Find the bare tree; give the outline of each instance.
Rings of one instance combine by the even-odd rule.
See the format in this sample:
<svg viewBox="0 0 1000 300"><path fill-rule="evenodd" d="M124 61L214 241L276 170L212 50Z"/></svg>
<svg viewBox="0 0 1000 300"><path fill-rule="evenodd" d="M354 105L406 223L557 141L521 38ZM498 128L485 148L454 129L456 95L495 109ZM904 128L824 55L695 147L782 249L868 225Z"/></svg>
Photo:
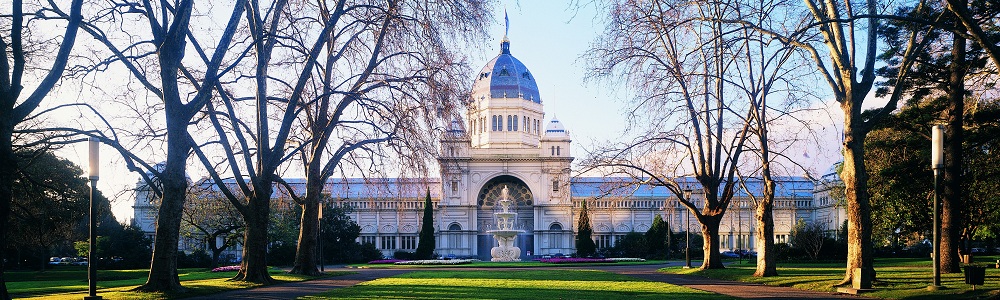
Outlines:
<svg viewBox="0 0 1000 300"><path fill-rule="evenodd" d="M489 8L485 3L449 3L431 4L415 2L401 2L401 9L383 11L388 15L344 13L358 11L360 3L339 0L332 8L321 2L314 8L319 15L316 21L333 20L340 22L343 29L331 33L324 47L325 56L316 58L322 63L310 80L315 87L309 94L311 100L303 101L301 119L304 124L299 143L308 146L300 152L300 159L305 166L306 182L305 193L298 204L303 206L295 262L292 273L315 274L317 260L315 252L318 204L325 184L345 159L352 168L361 167L356 161L368 161L375 165L381 157L394 156L404 158L396 160L413 169L422 169L436 152L433 142L442 117L447 122L445 110L454 110L466 90L463 85L466 66L461 58L463 49L454 48L455 40L483 36ZM372 22L381 18L398 20L391 23ZM385 37L371 36L369 32L377 32ZM343 14L337 18L329 18L333 14ZM466 27L480 30L465 31Z"/></svg>
<svg viewBox="0 0 1000 300"><path fill-rule="evenodd" d="M199 183L192 187L185 205L182 220L182 234L189 238L202 239L213 257L211 267L216 267L223 252L241 242L241 232L245 226L238 213L226 199L213 190L210 184Z"/></svg>
<svg viewBox="0 0 1000 300"><path fill-rule="evenodd" d="M722 22L738 24L748 27L792 45L804 52L823 79L831 88L833 97L838 103L844 115L843 153L844 157L843 171L840 175L845 184L848 222L848 257L845 277L841 284L852 282L854 278L854 269L860 269L873 279L875 275L872 242L872 227L870 197L867 186L868 174L864 164L864 139L876 124L896 108L903 89L894 89L886 103L869 114L862 115L862 107L876 81L875 62L877 57L878 33L880 19L889 17L881 14L876 0L866 0L860 9L850 2L805 0L801 10L813 21L803 24L790 34L783 34L781 29L786 24L774 24L764 27L738 19L723 20ZM896 63L901 71L892 79L901 82L908 78L914 55L919 52L926 43L920 32L913 32L903 47L904 55ZM870 288L870 281L862 281L862 288Z"/></svg>
<svg viewBox="0 0 1000 300"><path fill-rule="evenodd" d="M594 62L589 77L594 78L613 78L618 73L638 92L629 116L633 125L631 130L643 130L637 139L628 144L596 150L584 164L628 174L648 184L665 186L677 196L681 204L693 214L701 225L704 259L701 269L723 268L719 251L719 226L737 187L737 169L749 135L749 124L741 111L746 108L729 99L737 95L727 78L735 72L733 63L735 50L723 36L732 28L717 20L732 18L735 12L732 6L721 3L658 1L645 2L616 1L606 7L609 14L605 32L585 57ZM683 191L698 188L703 196L699 205ZM686 175L691 175L696 182L689 181Z"/></svg>
<svg viewBox="0 0 1000 300"><path fill-rule="evenodd" d="M49 18L43 12L48 9L59 9L55 7L44 7L55 3L41 3L36 7L29 7L33 12L24 13L25 6L22 0L14 0L9 7L11 11L0 12L0 28L7 32L6 36L0 33L0 113L0 244L7 245L8 228L6 224L10 221L13 192L12 187L19 171L19 163L14 148L14 131L41 103L61 78L76 40L78 30L82 21L82 0L72 1L69 13L60 18L51 18L61 21L66 19L66 27L61 37L53 38L58 48L54 57L42 54L44 40L48 38L40 31L33 31L29 21L43 22ZM11 299L7 290L2 270L0 270L0 299ZM25 81L39 79L37 86L28 94L24 85L30 86L34 85ZM26 52L34 49L39 54L35 60L26 56ZM41 65L49 61L53 64L47 69ZM0 257L5 257L5 247L1 247Z"/></svg>
<svg viewBox="0 0 1000 300"><path fill-rule="evenodd" d="M130 170L140 173L160 200L153 254L148 281L135 289L139 291L183 291L177 274L176 259L183 208L188 186L186 175L186 164L194 142L188 129L194 117L209 100L222 72L221 67L230 47L245 5L244 1L235 2L226 28L218 31L217 42L213 47L214 52L209 56L190 28L194 4L192 0L175 1L134 1L108 2L80 27L95 40L89 63L74 67L74 74L82 77L93 76L113 66L122 66L134 80L126 81L124 90L129 92L117 96L130 99L134 106L124 106L141 115L135 117L143 126L127 131L145 147L157 140L166 143L166 163L162 169L155 168L125 147L105 139L101 141L114 144L123 155ZM161 109L165 125L153 124L155 109ZM153 99L152 110L142 104L144 98L137 95L145 95ZM200 59L185 59L185 52L194 50ZM63 11L55 11L58 15L65 16Z"/></svg>

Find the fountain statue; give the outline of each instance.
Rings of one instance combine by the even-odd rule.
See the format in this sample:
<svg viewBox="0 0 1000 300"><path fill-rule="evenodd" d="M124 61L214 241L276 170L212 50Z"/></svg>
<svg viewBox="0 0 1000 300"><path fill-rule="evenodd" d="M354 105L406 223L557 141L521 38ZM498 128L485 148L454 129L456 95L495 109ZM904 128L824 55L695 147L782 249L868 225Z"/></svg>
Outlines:
<svg viewBox="0 0 1000 300"><path fill-rule="evenodd" d="M509 188L505 185L501 192L499 203L501 211L494 213L497 223L497 230L489 230L486 232L492 234L497 242L497 246L491 249L492 261L497 262L507 262L518 261L521 249L514 245L517 234L523 232L523 230L514 230L513 227L517 214L509 211L512 200L508 199Z"/></svg>

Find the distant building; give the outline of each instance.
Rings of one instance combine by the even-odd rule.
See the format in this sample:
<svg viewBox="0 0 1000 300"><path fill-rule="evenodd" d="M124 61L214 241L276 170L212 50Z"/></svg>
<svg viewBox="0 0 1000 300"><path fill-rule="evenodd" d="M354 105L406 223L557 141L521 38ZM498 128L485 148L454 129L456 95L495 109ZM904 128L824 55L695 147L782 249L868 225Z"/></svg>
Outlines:
<svg viewBox="0 0 1000 300"><path fill-rule="evenodd" d="M524 258L529 250L534 255L573 253L577 220L582 201L587 201L596 244L601 248L610 247L626 233L647 231L656 215L662 215L674 232L685 231L688 212L667 188L633 184L628 178L571 177L571 136L562 123L553 118L546 122L542 99L533 74L511 54L509 40L504 36L499 55L488 63L476 76L465 120L453 120L440 144L440 178L408 179L333 179L325 187L335 204L353 207L352 217L362 229L358 242L373 244L389 257L396 251L414 251L417 245L424 197L430 191L435 213L436 252L441 255L473 256L488 260L490 248L496 243L487 231L495 228L494 206L502 188L508 186L517 213L516 228L525 231L516 240ZM843 219L843 210L829 197L836 178L835 173L816 183L805 177L779 177L776 190L774 212L776 243L786 242L798 221L826 223L830 230L836 230ZM754 210L745 190L739 190L720 227L720 249L753 249ZM151 221L156 211L141 197L149 197L149 193L137 193L135 220L148 232L152 232ZM749 180L746 187L754 194L760 196L760 180ZM287 179L293 188L304 192L304 180ZM701 232L697 221L692 221L691 232ZM694 201L702 198L695 187ZM275 198L283 198L280 189L276 189Z"/></svg>

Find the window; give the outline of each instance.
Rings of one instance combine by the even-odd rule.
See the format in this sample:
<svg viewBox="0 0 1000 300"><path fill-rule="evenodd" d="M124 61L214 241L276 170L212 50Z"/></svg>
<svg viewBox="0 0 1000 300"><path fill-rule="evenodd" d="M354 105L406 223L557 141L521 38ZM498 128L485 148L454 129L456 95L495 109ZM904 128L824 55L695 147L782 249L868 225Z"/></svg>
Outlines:
<svg viewBox="0 0 1000 300"><path fill-rule="evenodd" d="M512 121L512 117L511 115L507 115L507 131L512 131L513 126L512 128L513 123Z"/></svg>
<svg viewBox="0 0 1000 300"><path fill-rule="evenodd" d="M551 146L550 150L551 152L551 154L549 155L555 156L555 146Z"/></svg>
<svg viewBox="0 0 1000 300"><path fill-rule="evenodd" d="M396 241L395 236L382 236L381 239L381 248L379 249L391 250L396 249Z"/></svg>
<svg viewBox="0 0 1000 300"><path fill-rule="evenodd" d="M455 156L455 148L451 146L450 145L449 150L450 156Z"/></svg>
<svg viewBox="0 0 1000 300"><path fill-rule="evenodd" d="M458 182L456 181L451 181L451 188L452 192L458 192Z"/></svg>
<svg viewBox="0 0 1000 300"><path fill-rule="evenodd" d="M561 156L561 146L556 146L556 154L554 155L558 156Z"/></svg>
<svg viewBox="0 0 1000 300"><path fill-rule="evenodd" d="M523 131L527 132L530 127L529 123L529 119L526 115L522 117Z"/></svg>
<svg viewBox="0 0 1000 300"><path fill-rule="evenodd" d="M558 179L554 179L552 183L552 191L559 191L559 181Z"/></svg>
<svg viewBox="0 0 1000 300"><path fill-rule="evenodd" d="M491 121L491 131L496 131L497 125L496 115L493 115Z"/></svg>
<svg viewBox="0 0 1000 300"><path fill-rule="evenodd" d="M497 115L497 127L495 131L502 131L503 129L503 116L501 115Z"/></svg>
<svg viewBox="0 0 1000 300"><path fill-rule="evenodd" d="M461 225L457 223L452 223L451 225L450 223L448 230L453 231L458 231L462 230L461 227Z"/></svg>
<svg viewBox="0 0 1000 300"><path fill-rule="evenodd" d="M360 239L361 240L361 244L367 244L376 245L376 237L374 236L361 236Z"/></svg>
<svg viewBox="0 0 1000 300"><path fill-rule="evenodd" d="M518 117L519 116L515 115L513 117L513 130L511 131L519 131L518 126Z"/></svg>
<svg viewBox="0 0 1000 300"><path fill-rule="evenodd" d="M401 236L400 239L400 249L409 250L416 249L417 243L417 237L415 236Z"/></svg>
<svg viewBox="0 0 1000 300"><path fill-rule="evenodd" d="M598 235L596 236L595 237L595 243L598 249L600 249L609 248L613 246L613 239L611 235Z"/></svg>

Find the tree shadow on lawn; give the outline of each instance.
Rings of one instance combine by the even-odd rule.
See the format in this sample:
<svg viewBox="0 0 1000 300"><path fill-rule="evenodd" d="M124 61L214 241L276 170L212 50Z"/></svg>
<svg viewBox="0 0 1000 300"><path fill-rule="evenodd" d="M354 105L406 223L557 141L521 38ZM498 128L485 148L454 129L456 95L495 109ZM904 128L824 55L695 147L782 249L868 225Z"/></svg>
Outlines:
<svg viewBox="0 0 1000 300"><path fill-rule="evenodd" d="M658 292L653 291L587 290L548 287L544 288L484 287L408 285L360 285L346 288L334 290L321 295L304 297L304 299L382 299L386 298L399 299L578 299L582 300L591 299L684 299L688 300L707 299L726 299L726 296L680 288L687 291L668 289Z"/></svg>

